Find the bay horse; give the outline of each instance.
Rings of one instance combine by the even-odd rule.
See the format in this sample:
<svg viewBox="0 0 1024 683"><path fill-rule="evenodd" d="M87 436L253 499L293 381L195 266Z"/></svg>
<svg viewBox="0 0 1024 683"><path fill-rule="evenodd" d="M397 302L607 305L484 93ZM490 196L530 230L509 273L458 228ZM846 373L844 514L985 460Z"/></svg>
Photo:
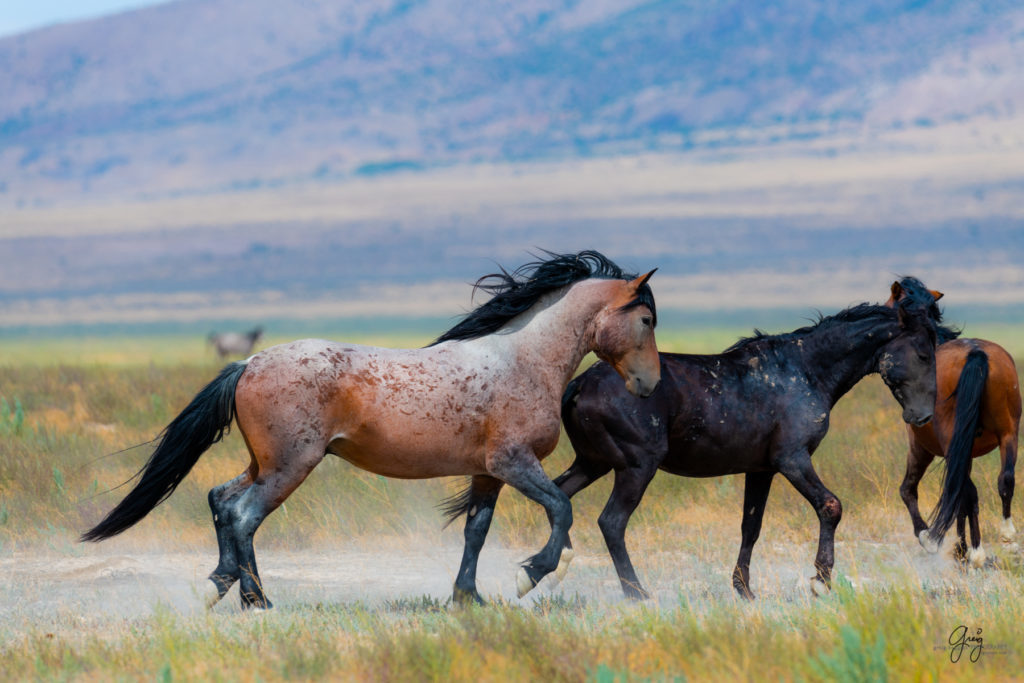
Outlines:
<svg viewBox="0 0 1024 683"><path fill-rule="evenodd" d="M647 398L640 401L617 387L611 366L598 362L571 382L563 397L562 418L575 453L574 463L554 481L569 498L614 469L614 487L598 521L626 597L636 599L649 597L636 575L625 545L625 532L629 519L658 469L686 477L714 477L745 472L741 546L732 581L736 592L750 599L749 565L753 547L758 538L773 476L780 472L812 506L819 518L819 540L811 586L816 594L829 589L834 559L834 535L843 510L839 499L819 480L810 458L828 431L831 407L863 377L877 371L903 409L903 420L914 425L929 421L935 402L935 330L923 309L902 305L895 310L883 306L862 304L788 333L769 336L759 331L717 355L661 353L661 385Z"/></svg>
<svg viewBox="0 0 1024 683"><path fill-rule="evenodd" d="M455 602L482 601L476 589L476 565L500 489L507 483L544 508L553 526L545 548L524 562L516 579L521 594L558 566L572 520L571 502L546 475L539 462L554 449L560 434L559 404L564 389L584 356L592 350L620 374L627 390L639 396L650 395L661 378L654 333L656 305L646 276L628 275L596 250L564 255L545 252L547 258L480 278L474 286L493 295L425 349L385 349L309 339L271 347L244 361L228 364L164 430L135 487L105 518L81 537L96 542L127 530L172 493L204 451L223 436L235 420L250 453L250 464L238 477L212 489L208 495L219 547L219 564L210 575L212 606L238 581L243 608L271 608L257 571L252 538L263 520L285 500L327 454L336 455L361 468L383 476L413 479L470 474L464 554L453 592Z"/></svg>
<svg viewBox="0 0 1024 683"><path fill-rule="evenodd" d="M954 554L976 567L984 566L986 554L982 546L978 518L978 493L970 475L972 460L998 448L1002 458L996 486L1002 502L1001 541L1012 549L1016 532L1011 513L1022 402L1014 360L1002 346L984 339L958 338L958 331L938 325L939 345L936 352L937 394L932 423L920 426L907 425L909 445L906 470L899 492L910 514L915 535L928 552L936 552L945 534L956 518L958 539ZM942 317L936 303L944 294L928 289L917 278L905 277L892 284L886 305L891 307L909 299L927 307L934 322L941 323ZM945 457L946 465L941 497L932 514L930 527L922 518L918 504L918 483L935 457ZM968 548L964 526L969 519L972 545Z"/></svg>

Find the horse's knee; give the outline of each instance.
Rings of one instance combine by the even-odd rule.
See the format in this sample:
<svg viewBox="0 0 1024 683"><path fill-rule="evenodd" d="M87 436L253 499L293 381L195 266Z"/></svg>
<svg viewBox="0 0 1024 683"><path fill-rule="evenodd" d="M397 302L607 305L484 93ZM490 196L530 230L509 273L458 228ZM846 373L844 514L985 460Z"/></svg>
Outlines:
<svg viewBox="0 0 1024 683"><path fill-rule="evenodd" d="M840 522L842 515L842 505L839 499L833 495L829 495L824 501L819 511L819 516L822 522L826 522L834 526Z"/></svg>

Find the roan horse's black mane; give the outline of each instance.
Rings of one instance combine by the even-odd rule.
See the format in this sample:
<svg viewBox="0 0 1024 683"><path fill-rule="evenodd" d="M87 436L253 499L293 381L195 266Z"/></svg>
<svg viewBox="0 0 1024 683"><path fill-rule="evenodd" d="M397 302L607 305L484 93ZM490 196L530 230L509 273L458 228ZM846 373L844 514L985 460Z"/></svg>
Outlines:
<svg viewBox="0 0 1024 683"><path fill-rule="evenodd" d="M962 329L941 325L943 316L942 312L931 293L920 280L912 276L904 276L899 280L899 284L906 296L905 300L909 300L912 304L924 307L935 326L937 335L937 342L941 344L959 337Z"/></svg>
<svg viewBox="0 0 1024 683"><path fill-rule="evenodd" d="M469 313L456 325L436 339L431 345L452 340L470 340L494 333L515 317L532 307L543 295L565 286L590 278L599 278L631 280L638 276L623 271L619 266L597 251L587 250L574 254L556 254L544 251L549 258L525 264L510 273L502 267L501 272L482 276L473 287L490 293L492 298ZM645 305L650 308L656 325L656 312L653 294L646 282L640 289L636 298L624 306Z"/></svg>
<svg viewBox="0 0 1024 683"><path fill-rule="evenodd" d="M724 353L728 353L745 347L753 343L765 340L787 341L804 337L813 332L824 332L835 326L869 319L890 320L896 320L898 316L897 310L876 304L862 303L841 311L831 316L823 316L819 311L818 318L813 324L785 333L770 335L755 328L753 336L742 338L727 349ZM938 329L929 312L929 320L932 324L933 329ZM915 307L917 302L912 300L910 306Z"/></svg>

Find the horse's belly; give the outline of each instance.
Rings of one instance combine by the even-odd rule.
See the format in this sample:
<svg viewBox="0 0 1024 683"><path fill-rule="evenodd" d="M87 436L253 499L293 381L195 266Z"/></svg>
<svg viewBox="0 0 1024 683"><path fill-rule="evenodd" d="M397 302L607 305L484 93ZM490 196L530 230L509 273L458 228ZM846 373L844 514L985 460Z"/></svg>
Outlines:
<svg viewBox="0 0 1024 683"><path fill-rule="evenodd" d="M756 471L767 471L771 468L763 449L758 449L753 446L739 449L724 447L720 444L695 442L681 447L673 447L661 465L662 470L681 476L694 477L712 477Z"/></svg>
<svg viewBox="0 0 1024 683"><path fill-rule="evenodd" d="M486 473L483 455L463 444L440 445L416 440L398 441L359 438L351 439L342 437L331 441L327 450L357 467L379 475L395 478L414 479L481 474Z"/></svg>

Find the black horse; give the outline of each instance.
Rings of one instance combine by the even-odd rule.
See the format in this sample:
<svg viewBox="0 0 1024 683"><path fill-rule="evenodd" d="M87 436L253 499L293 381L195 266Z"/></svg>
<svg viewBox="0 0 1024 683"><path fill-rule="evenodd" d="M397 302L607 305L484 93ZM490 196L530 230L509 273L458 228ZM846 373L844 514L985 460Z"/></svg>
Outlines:
<svg viewBox="0 0 1024 683"><path fill-rule="evenodd" d="M750 598L749 565L753 546L758 537L773 475L780 472L812 504L821 524L812 588L817 592L830 586L834 536L842 511L840 500L824 486L812 466L811 456L827 432L831 407L863 377L877 371L902 407L905 422L919 426L930 419L935 403L935 329L922 307L901 306L895 310L864 303L787 334L766 335L758 331L718 355L661 354L661 384L649 398L638 399L624 391L612 367L599 362L571 382L563 396L562 417L577 458L554 482L570 497L614 469L614 488L598 521L626 596L637 599L648 597L635 573L625 545L625 528L658 468L680 476L707 477L746 473L742 528L742 543L732 583L741 596Z"/></svg>

